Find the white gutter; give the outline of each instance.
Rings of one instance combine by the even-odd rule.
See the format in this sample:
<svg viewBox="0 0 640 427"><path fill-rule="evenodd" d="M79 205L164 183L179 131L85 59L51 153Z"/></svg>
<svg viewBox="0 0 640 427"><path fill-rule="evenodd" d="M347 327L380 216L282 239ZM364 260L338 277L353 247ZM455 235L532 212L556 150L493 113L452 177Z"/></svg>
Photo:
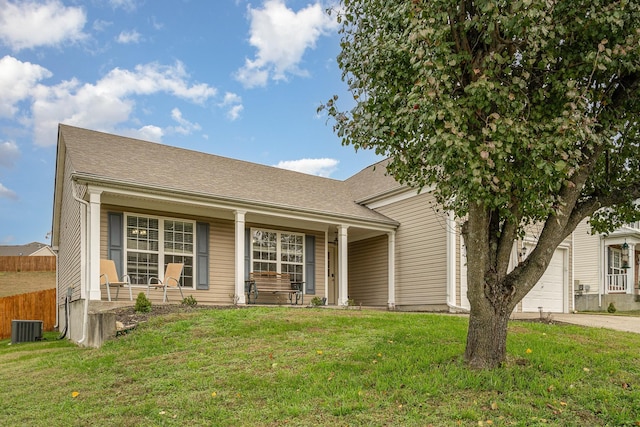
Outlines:
<svg viewBox="0 0 640 427"><path fill-rule="evenodd" d="M88 277L87 277L89 269L85 267L84 275L85 289L85 300L83 318L82 334L82 338L78 342L78 344L82 344L86 340L86 336L88 321L88 312L90 289L90 281ZM90 240L91 237L88 228L89 227L87 219L86 219L89 215L90 208L90 204L84 200L80 199L76 194L75 182L72 180L72 197L81 204L85 206L85 219L84 224L86 229L84 231L87 240ZM84 248L90 248L90 244L86 244ZM81 258L82 260L82 253Z"/></svg>

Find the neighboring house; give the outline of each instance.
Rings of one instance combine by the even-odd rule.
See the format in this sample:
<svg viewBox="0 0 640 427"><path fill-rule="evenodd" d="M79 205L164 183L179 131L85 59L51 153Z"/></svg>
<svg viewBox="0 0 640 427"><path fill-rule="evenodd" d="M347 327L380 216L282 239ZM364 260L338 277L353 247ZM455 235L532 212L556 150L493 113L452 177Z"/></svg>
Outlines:
<svg viewBox="0 0 640 427"><path fill-rule="evenodd" d="M326 298L326 304L342 306L350 303L404 310L454 311L467 309L465 249L454 217L438 210L432 193L403 187L385 173L384 161L364 169L345 182L64 125L59 126L56 167L52 243L58 254L58 301L62 325L65 299L71 302L73 312L81 301L106 301L106 290L100 286L99 267L102 257L114 260L120 273L130 275L135 295L145 290L148 277L162 274L168 262L184 262L183 292L204 304L246 304L245 281L250 271L285 271L304 283L304 300L307 304L313 297ZM559 248L544 278L515 310L568 312L573 309L570 240ZM257 302L277 303L279 299L261 294ZM527 254L520 244L514 251L514 259ZM161 292L151 293L152 302L161 301ZM522 244L533 246L535 233ZM170 294L171 301L177 302L176 295Z"/></svg>
<svg viewBox="0 0 640 427"><path fill-rule="evenodd" d="M54 252L49 245L42 243L37 242L33 242L28 244L22 245L4 245L0 246L0 256L55 256Z"/></svg>
<svg viewBox="0 0 640 427"><path fill-rule="evenodd" d="M640 304L638 295L640 284L640 222L628 224L607 235L599 234L591 234L588 223L583 220L574 233L575 257L575 273L576 309L594 311L606 309L611 302L618 310L640 310Z"/></svg>

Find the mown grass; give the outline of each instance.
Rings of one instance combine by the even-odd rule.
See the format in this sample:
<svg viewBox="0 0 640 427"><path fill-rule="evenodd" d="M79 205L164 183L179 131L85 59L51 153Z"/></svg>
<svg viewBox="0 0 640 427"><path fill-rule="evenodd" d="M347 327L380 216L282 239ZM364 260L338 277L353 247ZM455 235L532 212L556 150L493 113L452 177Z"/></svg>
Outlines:
<svg viewBox="0 0 640 427"><path fill-rule="evenodd" d="M155 318L98 350L78 348L49 334L46 342L10 345L0 340L0 425L65 426L103 425L107 426L240 425L273 426L285 425L396 426L560 425L564 426L605 425L640 425L640 335L565 325L511 322L508 343L509 360L502 368L485 371L469 370L462 361L467 324L465 317L429 314L345 310L256 308L235 310L201 310Z"/></svg>

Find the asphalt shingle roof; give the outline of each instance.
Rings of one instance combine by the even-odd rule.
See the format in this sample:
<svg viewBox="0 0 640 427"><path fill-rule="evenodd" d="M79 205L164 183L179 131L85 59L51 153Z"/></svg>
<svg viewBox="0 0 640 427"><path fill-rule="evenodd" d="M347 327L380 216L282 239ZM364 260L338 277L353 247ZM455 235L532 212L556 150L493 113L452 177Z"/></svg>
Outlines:
<svg viewBox="0 0 640 427"><path fill-rule="evenodd" d="M6 245L0 246L0 256L28 256L36 252L48 244L36 242L32 242L24 245Z"/></svg>
<svg viewBox="0 0 640 427"><path fill-rule="evenodd" d="M358 197L351 190L362 186L351 185L346 181L340 181L190 150L60 124L59 132L60 138L65 144L67 155L75 172L84 176L117 181L127 184L165 189L169 191L184 192L225 200L266 204L305 211L330 214L389 223L393 221L378 213L354 202ZM357 193L362 194L365 189L359 188Z"/></svg>

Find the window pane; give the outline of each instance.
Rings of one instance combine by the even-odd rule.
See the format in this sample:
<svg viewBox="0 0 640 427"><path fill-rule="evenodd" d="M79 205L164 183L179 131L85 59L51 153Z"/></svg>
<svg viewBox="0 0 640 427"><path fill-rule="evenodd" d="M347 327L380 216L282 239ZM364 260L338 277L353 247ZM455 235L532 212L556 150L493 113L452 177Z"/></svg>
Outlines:
<svg viewBox="0 0 640 427"><path fill-rule="evenodd" d="M182 242L193 242L193 224L181 221L165 220L164 225L165 229L164 238L165 238L164 245L165 252L175 254L193 254L193 244L186 245Z"/></svg>
<svg viewBox="0 0 640 427"><path fill-rule="evenodd" d="M260 230L253 230L252 235L252 253L254 262L253 265L253 271L259 272L266 271L277 271L277 266L276 262L277 258L277 233Z"/></svg>
<svg viewBox="0 0 640 427"><path fill-rule="evenodd" d="M127 273L129 276L132 284L147 284L150 276L158 277L158 255L156 254L142 253L129 251L127 254Z"/></svg>
<svg viewBox="0 0 640 427"><path fill-rule="evenodd" d="M127 228L126 232L127 238L127 248L130 249L146 251L158 251L158 222L157 220L141 217L129 216L127 219Z"/></svg>
<svg viewBox="0 0 640 427"><path fill-rule="evenodd" d="M193 257L187 256L165 256L165 264L164 269L170 263L183 263L184 267L180 281L180 285L183 287L193 287Z"/></svg>
<svg viewBox="0 0 640 427"><path fill-rule="evenodd" d="M292 281L302 281L303 277L302 270L303 272L303 266L301 265L291 264L287 264L283 263L282 266L282 273L288 273L290 276Z"/></svg>

